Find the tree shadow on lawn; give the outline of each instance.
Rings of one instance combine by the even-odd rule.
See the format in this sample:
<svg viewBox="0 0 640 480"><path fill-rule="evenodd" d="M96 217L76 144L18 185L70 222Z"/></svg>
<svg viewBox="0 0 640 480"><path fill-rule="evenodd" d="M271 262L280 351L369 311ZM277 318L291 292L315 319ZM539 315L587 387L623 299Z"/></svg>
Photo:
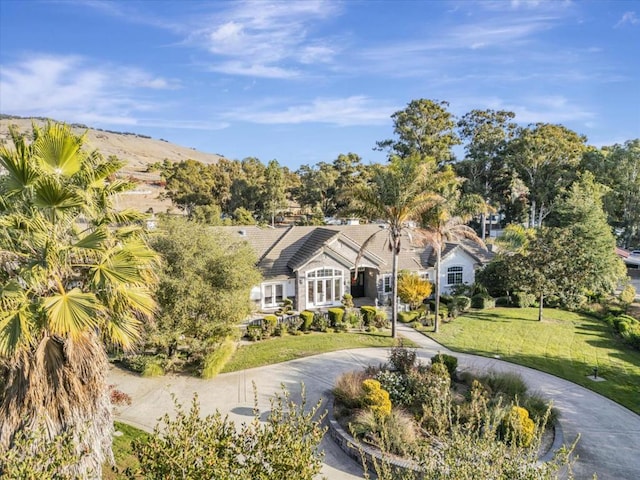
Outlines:
<svg viewBox="0 0 640 480"><path fill-rule="evenodd" d="M598 335L604 338L604 337L608 338L610 336L606 335L610 332L609 326L602 324L583 324L579 325L575 325L575 329L579 334L584 335L594 335L588 332L596 332L602 335Z"/></svg>
<svg viewBox="0 0 640 480"><path fill-rule="evenodd" d="M470 318L478 319L487 321L505 323L512 321L514 319L508 319L503 316L496 313L492 313L491 311L473 311L468 313ZM518 320L529 321L528 319L516 319Z"/></svg>
<svg viewBox="0 0 640 480"><path fill-rule="evenodd" d="M596 382L589 378L593 373L595 365L573 359L570 363L567 359L516 354L502 356L502 360L518 364L539 370L556 376L577 384L596 392L622 405L640 415L640 372L631 373L617 369L609 365L600 365L598 373L606 381ZM629 361L628 357L622 360ZM544 389L540 393L545 394Z"/></svg>

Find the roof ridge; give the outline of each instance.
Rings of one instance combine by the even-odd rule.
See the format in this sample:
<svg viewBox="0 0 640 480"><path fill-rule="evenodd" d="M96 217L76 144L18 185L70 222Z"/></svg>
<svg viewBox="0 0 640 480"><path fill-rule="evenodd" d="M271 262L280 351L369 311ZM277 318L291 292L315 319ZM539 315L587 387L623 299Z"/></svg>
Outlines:
<svg viewBox="0 0 640 480"><path fill-rule="evenodd" d="M263 259L267 257L270 252L275 248L290 231L292 231L295 226L296 225L291 225L286 229L280 237L278 237L276 241L272 243L270 247L264 252L262 256L258 259L257 264L259 264Z"/></svg>

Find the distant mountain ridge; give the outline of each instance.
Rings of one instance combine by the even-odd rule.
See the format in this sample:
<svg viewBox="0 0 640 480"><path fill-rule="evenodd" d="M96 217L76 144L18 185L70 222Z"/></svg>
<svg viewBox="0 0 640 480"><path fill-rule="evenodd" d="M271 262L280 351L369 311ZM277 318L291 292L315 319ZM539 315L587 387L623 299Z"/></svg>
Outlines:
<svg viewBox="0 0 640 480"><path fill-rule="evenodd" d="M121 196L118 200L118 208L135 208L142 211L152 208L156 212L163 212L173 208L169 200L158 198L164 190L159 172L147 172L149 165L167 159L173 162L177 162L192 159L207 164L217 163L223 156L218 154L201 152L195 149L174 144L163 139L155 139L148 136L129 132L120 132L109 130L95 129L82 124L68 123L75 133L80 134L87 132L86 147L89 150L97 149L104 157L114 155L127 163L121 172L123 177L127 177L137 183L137 188L129 194ZM16 125L21 132L30 133L33 121L38 125L43 125L49 120L57 123L57 120L35 117L29 118L0 114L0 144L10 143L9 130L9 125Z"/></svg>

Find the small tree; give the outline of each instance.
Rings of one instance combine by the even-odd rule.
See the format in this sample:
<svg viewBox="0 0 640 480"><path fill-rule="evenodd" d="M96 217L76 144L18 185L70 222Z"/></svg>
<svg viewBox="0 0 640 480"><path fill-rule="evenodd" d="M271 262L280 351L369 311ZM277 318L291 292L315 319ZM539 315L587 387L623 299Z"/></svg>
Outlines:
<svg viewBox="0 0 640 480"><path fill-rule="evenodd" d="M312 480L320 471L322 464L322 454L318 450L318 446L325 432L322 422L325 414L319 414L320 402L307 411L305 393L303 385L300 403L295 403L285 389L271 401L270 413L265 423L261 423L254 384L255 405L253 421L239 427L218 412L201 418L198 397L194 397L189 411L185 412L180 404L176 404L175 419L166 414L162 419L162 425L155 426L154 433L147 438L133 442L132 447L140 463L139 472L129 472L131 478L154 479L163 478L223 478L229 480L259 479L264 480Z"/></svg>
<svg viewBox="0 0 640 480"><path fill-rule="evenodd" d="M627 284L620 294L619 298L626 310L635 299L636 294L636 290L634 286L630 284Z"/></svg>
<svg viewBox="0 0 640 480"><path fill-rule="evenodd" d="M432 292L432 284L427 280L423 279L415 273L409 272L404 272L399 276L398 287L398 295L403 303L408 303L411 309L417 308Z"/></svg>

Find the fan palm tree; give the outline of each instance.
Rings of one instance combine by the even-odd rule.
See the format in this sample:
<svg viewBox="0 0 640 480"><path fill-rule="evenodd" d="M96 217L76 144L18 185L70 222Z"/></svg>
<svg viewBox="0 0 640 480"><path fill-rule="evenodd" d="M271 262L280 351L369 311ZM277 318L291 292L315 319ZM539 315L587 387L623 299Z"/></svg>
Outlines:
<svg viewBox="0 0 640 480"><path fill-rule="evenodd" d="M393 253L392 274L392 337L396 339L397 310L398 256L400 252L403 233L411 229L409 222L419 220L422 214L438 202L438 197L425 187L435 167L435 163L415 155L407 157L393 157L388 165L378 168L374 174L371 183L357 186L352 193L352 206L349 211L354 215L370 220L378 220L384 222L385 228L376 232L363 242L356 260L356 270L361 257L369 244L379 233L384 232L388 235L388 248Z"/></svg>
<svg viewBox="0 0 640 480"><path fill-rule="evenodd" d="M72 432L78 459L72 474L79 478L100 478L102 464L111 457L112 414L106 381L107 361L104 342L111 342L126 349L133 346L138 337L142 321L153 313L155 306L150 290L154 280L153 272L156 256L146 245L141 228L132 223L142 217L133 211L115 212L112 202L115 195L131 187L128 183L114 178L123 163L83 150L84 136L76 136L67 126L49 123L43 129L34 125L32 142L15 130L10 130L14 148L0 147L0 338L0 367L5 381L4 390L0 395L0 451L11 448L15 435L22 430L44 429L48 440L63 432Z"/></svg>
<svg viewBox="0 0 640 480"><path fill-rule="evenodd" d="M459 182L450 168L441 172L440 191L440 200L431 208L424 212L420 234L427 243L431 244L436 254L435 271L435 309L434 332L439 332L439 319L441 284L441 258L444 245L447 241L457 241L468 239L484 247L483 242L473 229L466 224L472 214L482 210L484 203L481 197L474 195L460 196Z"/></svg>

